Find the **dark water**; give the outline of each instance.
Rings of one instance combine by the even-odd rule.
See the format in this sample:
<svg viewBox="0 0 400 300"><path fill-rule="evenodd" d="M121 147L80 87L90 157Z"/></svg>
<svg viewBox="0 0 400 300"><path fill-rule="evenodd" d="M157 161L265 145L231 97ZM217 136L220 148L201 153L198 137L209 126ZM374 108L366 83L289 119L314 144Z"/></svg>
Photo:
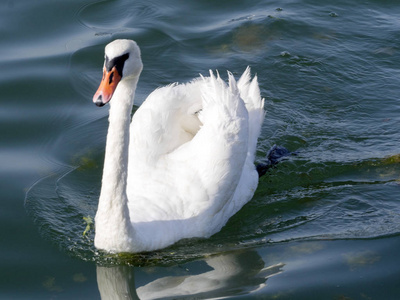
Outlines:
<svg viewBox="0 0 400 300"><path fill-rule="evenodd" d="M127 1L15 1L7 0L0 3L0 88L1 92L0 187L2 208L0 212L0 299L100 299L100 292L112 300L130 293L133 298L186 298L339 299L397 299L400 295L400 161L399 151L400 133L400 4L396 1ZM98 253L93 246L93 228L83 237L86 226L83 217L93 217L96 211L103 161L108 108L99 109L92 104L91 98L100 80L104 45L116 38L133 38L141 45L144 68L136 96L141 102L156 87L177 81L184 82L211 69L219 69L222 74L228 69L238 76L249 64L258 75L262 93L266 100L267 113L259 143L257 159L262 160L272 144L279 144L297 152L268 173L261 181L255 196L219 233L207 240L187 240L167 249L144 255L117 257Z"/></svg>

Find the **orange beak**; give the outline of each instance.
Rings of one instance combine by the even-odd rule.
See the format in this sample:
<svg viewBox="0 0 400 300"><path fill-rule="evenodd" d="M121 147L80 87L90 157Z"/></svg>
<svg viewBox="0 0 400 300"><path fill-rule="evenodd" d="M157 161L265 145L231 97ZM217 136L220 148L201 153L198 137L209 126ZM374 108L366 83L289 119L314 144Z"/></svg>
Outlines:
<svg viewBox="0 0 400 300"><path fill-rule="evenodd" d="M121 79L121 77L116 68L117 67L114 67L109 71L108 72L104 66L103 71L103 77L99 87L93 98L93 102L98 106L100 107L104 105L110 101L117 86Z"/></svg>

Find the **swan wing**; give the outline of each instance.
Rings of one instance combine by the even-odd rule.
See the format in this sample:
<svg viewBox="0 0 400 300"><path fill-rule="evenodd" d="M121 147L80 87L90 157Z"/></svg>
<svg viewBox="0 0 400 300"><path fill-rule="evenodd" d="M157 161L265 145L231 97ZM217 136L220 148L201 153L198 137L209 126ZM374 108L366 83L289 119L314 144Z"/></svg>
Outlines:
<svg viewBox="0 0 400 300"><path fill-rule="evenodd" d="M257 186L258 176L254 166L254 153L263 114L263 108L259 94L249 92L257 84L256 78L252 81L240 79L238 84L229 72L229 86L219 77L210 72L210 76L194 80L190 83L181 85L174 84L154 91L136 112L131 124L127 195L131 221L135 224L136 229L143 232L143 238L150 233L157 241L174 240L170 243L186 237L207 237L219 231L229 218L251 198ZM260 115L259 120L249 120L250 115ZM248 90L239 90L239 84Z"/></svg>
<svg viewBox="0 0 400 300"><path fill-rule="evenodd" d="M229 86L224 83L220 77L215 77L211 71L209 77L203 79L202 98L203 108L198 117L202 124L201 128L191 141L184 144L169 154L165 158L174 168L183 182L192 180L189 186L193 187L199 197L193 194L185 203L185 215L202 215L196 223L199 228L210 229L210 232L205 232L206 236L214 233L215 229L211 224L216 223L212 220L220 212L225 209L234 196L242 174L248 150L248 113L232 74L229 74ZM226 220L218 220L218 223L225 224Z"/></svg>

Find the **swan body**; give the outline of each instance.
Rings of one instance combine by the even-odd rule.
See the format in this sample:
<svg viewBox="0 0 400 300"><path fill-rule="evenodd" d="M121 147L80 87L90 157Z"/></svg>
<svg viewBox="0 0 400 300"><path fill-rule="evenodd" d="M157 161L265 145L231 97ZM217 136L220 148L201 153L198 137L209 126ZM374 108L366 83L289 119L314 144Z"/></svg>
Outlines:
<svg viewBox="0 0 400 300"><path fill-rule="evenodd" d="M258 174L254 165L256 146L264 116L264 102L261 98L256 76L251 80L249 67L237 82L229 72L229 85L210 71L210 77L201 77L185 84L173 84L157 89L149 95L131 119L135 91L142 68L139 46L132 40L116 40L106 46L103 80L93 99L99 107L110 102L109 123L101 191L95 222L95 247L113 252L142 252L164 248L184 238L208 237L219 231L233 214L252 198L258 184Z"/></svg>

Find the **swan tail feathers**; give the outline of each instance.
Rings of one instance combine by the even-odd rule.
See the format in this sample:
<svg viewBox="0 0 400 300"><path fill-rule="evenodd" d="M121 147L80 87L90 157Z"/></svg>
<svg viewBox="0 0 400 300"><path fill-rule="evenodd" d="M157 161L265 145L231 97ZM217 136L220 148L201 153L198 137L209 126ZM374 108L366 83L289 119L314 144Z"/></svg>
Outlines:
<svg viewBox="0 0 400 300"><path fill-rule="evenodd" d="M199 115L202 124L201 128L190 144L190 151L186 151L195 157L195 164L193 168L198 175L208 195L208 199L215 199L206 205L211 216L215 216L219 212L224 209L225 206L232 198L239 182L243 167L247 158L248 140L248 112L242 99L241 99L237 83L232 74L228 73L229 79L229 86L224 82L217 73L210 72L210 76L203 79L204 84L202 90L203 108Z"/></svg>
<svg viewBox="0 0 400 300"><path fill-rule="evenodd" d="M251 70L248 66L238 82L238 86L240 93L240 95L244 101L249 115L249 144L248 155L250 160L254 162L255 153L256 149L258 136L260 135L261 129L265 114L264 107L265 100L261 97L260 90L258 82L258 78L256 74L251 80Z"/></svg>
<svg viewBox="0 0 400 300"><path fill-rule="evenodd" d="M229 79L229 86L222 80L218 72L214 76L214 72L210 70L210 77L202 77L204 84L204 88L202 89L203 109L199 117L203 124L210 122L209 117L213 116L213 124L218 124L222 122L226 122L226 119L236 120L238 116L242 119L246 113L237 85L236 81L231 73L228 73ZM216 119L222 120L220 122Z"/></svg>
<svg viewBox="0 0 400 300"><path fill-rule="evenodd" d="M251 78L251 69L248 65L245 71L244 71L242 75L238 81L238 85L240 89L242 89L250 82Z"/></svg>
<svg viewBox="0 0 400 300"><path fill-rule="evenodd" d="M229 85L230 90L232 93L236 95L240 95L238 86L236 81L232 73L228 71Z"/></svg>

